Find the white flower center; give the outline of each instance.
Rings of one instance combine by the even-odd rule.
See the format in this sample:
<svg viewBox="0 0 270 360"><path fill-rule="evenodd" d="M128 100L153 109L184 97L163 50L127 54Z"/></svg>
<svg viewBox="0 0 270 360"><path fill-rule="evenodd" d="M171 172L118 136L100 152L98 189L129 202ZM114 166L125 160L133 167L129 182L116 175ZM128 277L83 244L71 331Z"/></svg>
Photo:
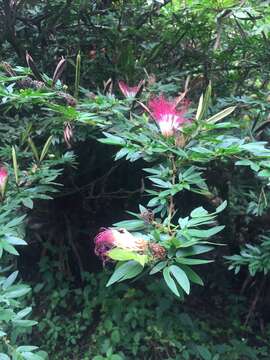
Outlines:
<svg viewBox="0 0 270 360"><path fill-rule="evenodd" d="M167 137L172 136L179 127L179 123L178 121L179 117L177 115L173 114L164 114L158 123L160 130L162 134L163 135Z"/></svg>

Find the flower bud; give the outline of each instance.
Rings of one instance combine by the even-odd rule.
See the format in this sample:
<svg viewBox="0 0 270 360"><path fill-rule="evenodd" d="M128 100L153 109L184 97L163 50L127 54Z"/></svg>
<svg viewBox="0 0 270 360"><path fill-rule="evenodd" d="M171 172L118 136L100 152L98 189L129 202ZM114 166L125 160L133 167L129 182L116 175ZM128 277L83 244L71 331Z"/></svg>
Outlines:
<svg viewBox="0 0 270 360"><path fill-rule="evenodd" d="M65 125L63 136L64 136L64 140L66 143L68 148L71 148L71 143L73 136L73 130L72 125L68 122L66 122Z"/></svg>
<svg viewBox="0 0 270 360"><path fill-rule="evenodd" d="M123 81L119 81L118 84L119 88L123 95L127 98L134 98L140 93L141 93L144 83L145 82L141 80L137 86L129 86Z"/></svg>
<svg viewBox="0 0 270 360"><path fill-rule="evenodd" d="M155 260L159 260L164 259L166 255L166 251L165 248L158 244L154 243L150 243L149 246L150 251Z"/></svg>
<svg viewBox="0 0 270 360"><path fill-rule="evenodd" d="M8 177L8 172L6 168L6 167L0 165L0 190L1 198L4 198L4 196L6 188Z"/></svg>

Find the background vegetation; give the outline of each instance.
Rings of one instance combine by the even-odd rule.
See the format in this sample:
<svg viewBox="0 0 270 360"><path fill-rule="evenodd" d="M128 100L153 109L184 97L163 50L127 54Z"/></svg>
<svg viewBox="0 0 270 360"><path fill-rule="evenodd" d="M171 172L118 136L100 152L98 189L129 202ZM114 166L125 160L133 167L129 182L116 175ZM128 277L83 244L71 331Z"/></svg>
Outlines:
<svg viewBox="0 0 270 360"><path fill-rule="evenodd" d="M269 198L268 191L269 175L269 48L270 10L268 1L194 1L78 1L3 1L0 5L1 68L0 81L1 112L0 165L8 171L8 182L1 190L0 237L1 263L0 296L0 360L15 359L182 359L186 360L269 359L269 272L270 267ZM224 244L202 258L196 269L204 283L204 287L192 286L191 294L179 299L167 289L161 273L151 277L146 276L107 288L106 284L112 272L111 263L103 270L102 263L94 253L94 238L100 228L125 220L125 226L131 231L153 232L155 227L137 228L142 214L139 204L148 209L151 198L159 198L151 204L155 215L167 227L166 207L169 196L174 197L174 205L182 221L194 209L202 206L212 214L226 199L228 204L212 225L226 227L210 241ZM194 135L193 141L176 146L172 139L163 139L153 121L147 126L147 113L134 99L124 98L116 82L122 79L132 86L145 79L144 89L137 100L146 105L151 97L162 93L169 98L185 93L190 102L189 116L194 119L201 94L205 93L202 119L184 132L185 140ZM171 154L180 159L184 151L187 156L186 162L180 163L178 168L193 167L195 179L186 178L172 195L168 186ZM231 106L237 106L231 116L200 130L204 120ZM158 170L150 179L144 168L157 169L160 164L169 172ZM172 226L179 220L173 213ZM191 258L185 265L194 265ZM208 259L216 261L202 265Z"/></svg>

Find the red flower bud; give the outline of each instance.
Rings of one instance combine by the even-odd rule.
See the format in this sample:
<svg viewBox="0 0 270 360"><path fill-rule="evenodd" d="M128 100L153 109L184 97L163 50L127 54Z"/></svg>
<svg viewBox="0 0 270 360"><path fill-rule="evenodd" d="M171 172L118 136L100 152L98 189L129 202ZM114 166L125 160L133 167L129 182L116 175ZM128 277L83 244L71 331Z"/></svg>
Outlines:
<svg viewBox="0 0 270 360"><path fill-rule="evenodd" d="M118 84L119 88L123 95L128 98L129 97L134 97L140 92L143 85L143 81L140 81L138 85L136 86L131 87L127 85L124 81L119 81Z"/></svg>
<svg viewBox="0 0 270 360"><path fill-rule="evenodd" d="M2 198L3 198L5 193L8 177L8 172L6 168L6 167L0 165L0 193Z"/></svg>

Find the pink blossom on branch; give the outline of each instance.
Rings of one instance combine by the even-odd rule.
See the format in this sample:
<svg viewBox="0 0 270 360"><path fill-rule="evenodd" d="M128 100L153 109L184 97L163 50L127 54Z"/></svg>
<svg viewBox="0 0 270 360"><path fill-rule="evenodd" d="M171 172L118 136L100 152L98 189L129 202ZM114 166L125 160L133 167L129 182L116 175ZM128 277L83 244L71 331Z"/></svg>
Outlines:
<svg viewBox="0 0 270 360"><path fill-rule="evenodd" d="M157 260L165 257L166 253L165 249L161 245L153 243L143 239L139 239L134 236L124 228L116 229L108 229L104 228L97 235L94 240L95 244L95 254L101 258L105 262L109 257L109 251L114 248L118 248L142 254L151 254L153 258Z"/></svg>
<svg viewBox="0 0 270 360"><path fill-rule="evenodd" d="M176 101L171 101L167 100L164 96L159 96L149 101L148 106L151 112L152 116L158 125L163 136L168 137L172 136L186 123L191 120L185 116L188 110L189 102L187 101L182 101L182 104L177 110L178 104Z"/></svg>
<svg viewBox="0 0 270 360"><path fill-rule="evenodd" d="M135 97L137 95L141 88L143 84L143 81L140 81L138 85L136 86L131 87L127 85L124 81L120 80L122 81L118 81L118 85L120 89L120 90L124 96L128 98L129 97Z"/></svg>
<svg viewBox="0 0 270 360"><path fill-rule="evenodd" d="M4 196L5 191L8 178L8 172L6 168L6 167L0 165L0 191L1 197L5 197Z"/></svg>
<svg viewBox="0 0 270 360"><path fill-rule="evenodd" d="M143 251L147 242L136 238L130 233L125 229L104 229L96 236L94 240L95 244L95 251L96 255L100 256L104 260L106 260L107 253L113 248L115 247L137 252L139 251Z"/></svg>

